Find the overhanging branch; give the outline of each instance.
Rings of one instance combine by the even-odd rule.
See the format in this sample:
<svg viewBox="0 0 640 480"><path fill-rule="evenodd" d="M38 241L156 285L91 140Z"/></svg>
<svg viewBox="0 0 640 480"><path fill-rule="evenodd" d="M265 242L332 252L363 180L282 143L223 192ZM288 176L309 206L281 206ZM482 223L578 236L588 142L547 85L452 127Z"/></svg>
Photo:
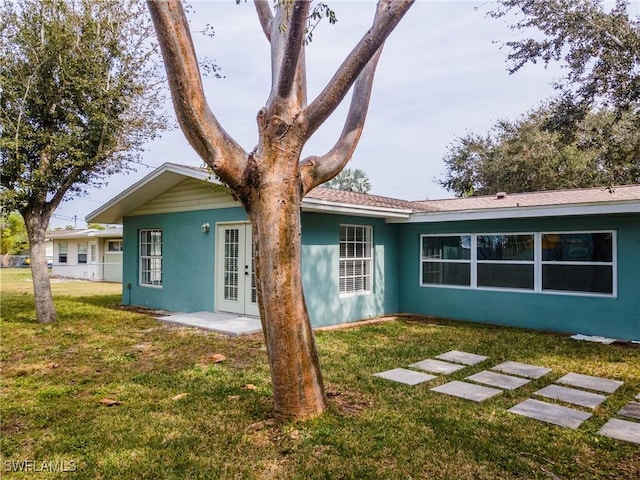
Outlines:
<svg viewBox="0 0 640 480"><path fill-rule="evenodd" d="M246 167L248 155L224 130L211 111L205 99L200 72L186 16L179 0L147 0L163 56L175 111L180 125L188 141L200 156L232 189L240 184Z"/></svg>
<svg viewBox="0 0 640 480"><path fill-rule="evenodd" d="M309 7L309 0L293 0L291 7L290 20L288 24L288 28L285 46L278 76L277 93L280 98L289 98L296 75L300 54L302 47Z"/></svg>
<svg viewBox="0 0 640 480"><path fill-rule="evenodd" d="M301 117L302 121L306 123L306 135L308 139L339 105L358 76L411 6L415 0L380 0L377 9L373 25L353 49L334 75L325 88L311 104L306 108Z"/></svg>
<svg viewBox="0 0 640 480"><path fill-rule="evenodd" d="M271 31L273 19L273 14L269 5L269 0L254 0L254 5L256 9L261 26L268 40L271 40Z"/></svg>
<svg viewBox="0 0 640 480"><path fill-rule="evenodd" d="M350 159L361 137L369 104L375 71L379 59L382 52L382 45L367 64L355 83L349 110L340 138L331 150L326 154L320 157L314 156L308 157L300 163L300 170L303 187L303 196L316 186L328 181L343 169Z"/></svg>

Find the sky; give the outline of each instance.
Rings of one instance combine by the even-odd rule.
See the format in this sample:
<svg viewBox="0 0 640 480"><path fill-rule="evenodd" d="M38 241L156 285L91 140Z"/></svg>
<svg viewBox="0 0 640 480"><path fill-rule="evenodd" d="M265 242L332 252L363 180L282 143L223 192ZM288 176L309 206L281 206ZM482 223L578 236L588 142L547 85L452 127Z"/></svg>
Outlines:
<svg viewBox="0 0 640 480"><path fill-rule="evenodd" d="M502 43L526 37L524 33L510 30L504 20L486 16L493 2L458 0L417 0L387 40L376 73L369 110L362 137L348 167L363 169L371 180L373 194L411 200L447 198L454 196L435 182L445 174L444 156L454 140L470 132L485 134L498 119L514 119L553 95L552 82L562 77L560 66L529 65L509 76L506 59L509 50ZM222 69L223 79L204 78L205 94L212 110L225 129L248 152L257 144L256 114L266 101L271 86L269 45L261 29L252 2L236 4L235 0L191 0L192 10L189 16L197 56L212 58ZM325 20L314 32L313 41L306 49L310 101L322 90L344 58L370 26L376 8L373 0L324 0L336 13L339 22L332 26ZM149 144L136 172L109 177L107 185L91 190L88 196L66 201L56 210L51 227L73 226L84 229L86 216L166 162L195 166L204 165L177 126ZM350 94L342 105L306 145L303 156L324 154L334 145L342 128ZM216 34L211 38L200 33L209 23ZM167 110L176 124L168 95Z"/></svg>

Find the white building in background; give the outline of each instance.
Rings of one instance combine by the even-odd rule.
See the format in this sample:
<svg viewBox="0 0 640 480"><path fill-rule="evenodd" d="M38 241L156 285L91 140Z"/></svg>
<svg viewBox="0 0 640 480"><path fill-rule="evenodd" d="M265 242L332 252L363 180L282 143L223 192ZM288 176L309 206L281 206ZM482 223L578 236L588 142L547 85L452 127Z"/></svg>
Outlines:
<svg viewBox="0 0 640 480"><path fill-rule="evenodd" d="M52 275L56 276L97 281L122 282L122 259L123 243L122 226L103 230L93 229L48 231L46 238L52 240L53 250Z"/></svg>

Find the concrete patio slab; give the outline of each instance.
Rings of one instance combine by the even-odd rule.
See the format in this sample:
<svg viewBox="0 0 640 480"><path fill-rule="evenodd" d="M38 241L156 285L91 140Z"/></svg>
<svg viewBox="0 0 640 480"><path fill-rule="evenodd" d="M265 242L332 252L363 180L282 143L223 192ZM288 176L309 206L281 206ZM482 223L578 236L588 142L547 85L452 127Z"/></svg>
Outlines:
<svg viewBox="0 0 640 480"><path fill-rule="evenodd" d="M640 445L640 423L612 418L597 432L600 434L611 438L628 442Z"/></svg>
<svg viewBox="0 0 640 480"><path fill-rule="evenodd" d="M536 391L535 394L543 397L593 409L606 400L606 396L601 394L593 393L575 389L554 385L550 385L540 390Z"/></svg>
<svg viewBox="0 0 640 480"><path fill-rule="evenodd" d="M617 412L618 415L624 416L640 420L640 402L636 402L632 401L627 404L627 405Z"/></svg>
<svg viewBox="0 0 640 480"><path fill-rule="evenodd" d="M622 381L574 373L568 373L556 381L556 383L597 391L605 393L614 393L619 387L623 385Z"/></svg>
<svg viewBox="0 0 640 480"><path fill-rule="evenodd" d="M262 331L261 323L259 318L253 317L240 316L236 314L221 312L212 312L203 311L187 313L177 312L164 316L156 317L157 320L180 325L200 328L231 336L234 336L258 333Z"/></svg>
<svg viewBox="0 0 640 480"><path fill-rule="evenodd" d="M454 350L453 350L437 356L434 358L446 361L468 365L475 365L489 358L489 357L481 355Z"/></svg>
<svg viewBox="0 0 640 480"><path fill-rule="evenodd" d="M460 381L454 381L429 389L433 391L477 402L481 402L499 394L502 393L502 390L476 385Z"/></svg>
<svg viewBox="0 0 640 480"><path fill-rule="evenodd" d="M491 368L491 370L496 370L504 373L516 375L532 379L538 379L550 372L552 369L543 367L512 361L506 361Z"/></svg>
<svg viewBox="0 0 640 480"><path fill-rule="evenodd" d="M503 389L512 390L516 389L530 382L532 380L489 371L485 370L465 378L469 380L486 385Z"/></svg>
<svg viewBox="0 0 640 480"><path fill-rule="evenodd" d="M528 399L524 401L508 410L509 412L521 415L551 424L574 429L578 428L583 422L593 415L587 412L581 411L558 405L548 403L532 399Z"/></svg>
<svg viewBox="0 0 640 480"><path fill-rule="evenodd" d="M374 376L409 385L414 385L435 379L437 376L432 375L401 368L394 369L374 374Z"/></svg>
<svg viewBox="0 0 640 480"><path fill-rule="evenodd" d="M427 359L422 361L411 364L408 366L434 373L442 374L446 375L452 373L466 367L462 365L454 364L438 360L431 359Z"/></svg>

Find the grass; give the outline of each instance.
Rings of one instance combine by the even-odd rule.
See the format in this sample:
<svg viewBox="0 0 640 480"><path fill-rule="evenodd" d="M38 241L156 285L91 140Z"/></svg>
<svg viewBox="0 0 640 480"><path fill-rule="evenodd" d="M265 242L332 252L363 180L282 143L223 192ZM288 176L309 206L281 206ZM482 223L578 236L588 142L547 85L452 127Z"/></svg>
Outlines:
<svg viewBox="0 0 640 480"><path fill-rule="evenodd" d="M1 383L2 473L9 478L35 478L32 472L10 472L11 462L34 461L28 467L41 470L37 478L106 479L635 479L640 478L640 448L596 434L600 427L640 391L640 349L627 345L604 345L574 341L562 335L434 319L403 318L358 328L316 333L330 405L325 415L307 422L278 424L268 421L271 415L270 380L264 345L260 336L229 338L199 330L160 324L145 313L120 306L119 285L60 280L52 283L59 319L54 325L36 324L29 271L1 269L1 291ZM411 387L372 377L374 373L429 358L454 348L490 356L490 361L452 374L447 379L460 379L506 359L552 367L552 373L523 387L478 404L428 391L445 379ZM576 430L557 427L509 413L508 409L569 371L624 380L625 384L594 411L594 416ZM212 354L224 354L227 360L214 364ZM102 399L118 400L119 405L105 406Z"/></svg>

